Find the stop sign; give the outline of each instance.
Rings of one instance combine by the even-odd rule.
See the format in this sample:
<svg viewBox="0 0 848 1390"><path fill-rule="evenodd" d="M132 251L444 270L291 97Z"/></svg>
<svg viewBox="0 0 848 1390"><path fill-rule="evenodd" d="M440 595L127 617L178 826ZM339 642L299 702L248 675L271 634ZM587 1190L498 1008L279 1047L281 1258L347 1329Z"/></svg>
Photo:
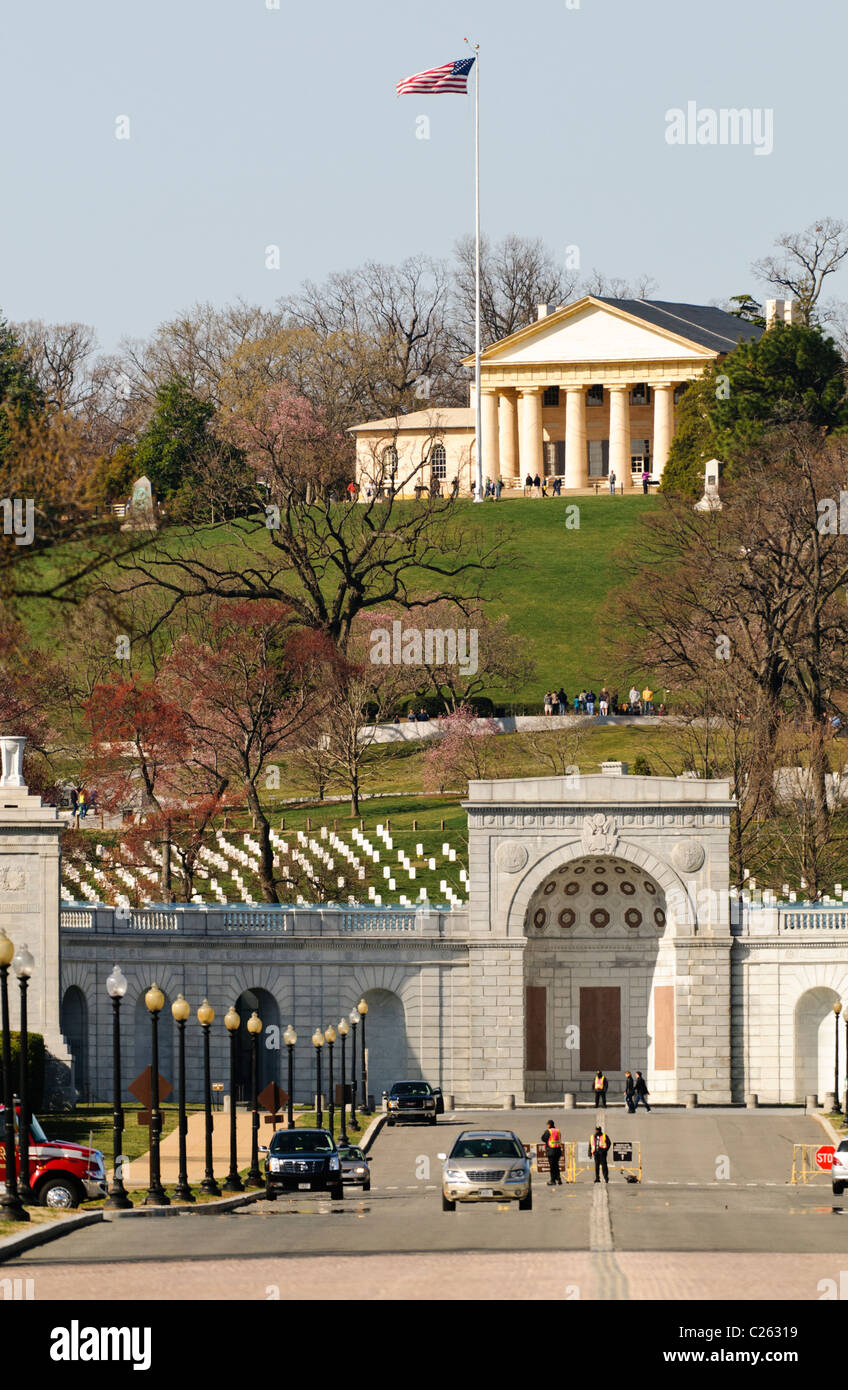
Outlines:
<svg viewBox="0 0 848 1390"><path fill-rule="evenodd" d="M830 1171L832 1167L835 1154L835 1146L822 1146L816 1151L815 1158L816 1165L823 1171Z"/></svg>

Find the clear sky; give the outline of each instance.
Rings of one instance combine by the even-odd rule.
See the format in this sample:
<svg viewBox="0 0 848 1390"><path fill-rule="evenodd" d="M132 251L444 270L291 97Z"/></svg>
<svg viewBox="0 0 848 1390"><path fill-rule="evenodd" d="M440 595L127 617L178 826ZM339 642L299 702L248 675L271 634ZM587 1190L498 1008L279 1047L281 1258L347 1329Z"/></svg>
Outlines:
<svg viewBox="0 0 848 1390"><path fill-rule="evenodd" d="M845 0L490 0L359 0L277 0L180 0L31 0L6 7L0 31L2 117L0 308L7 318L91 322L107 350L124 335L140 336L197 299L223 303L239 295L269 305L303 281L370 260L396 261L411 253L448 256L457 237L473 230L473 98L395 96L397 80L465 54L465 33L481 44L483 225L494 240L510 232L542 237L558 252L577 245L582 267L627 277L648 271L659 283L658 297L704 302L755 287L748 267L783 232L797 230L823 215L848 216L843 190L845 61L848 9ZM773 111L773 151L759 156L751 145L669 145L665 112L688 104ZM265 247L280 245L280 269L265 269ZM420 115L431 118L430 139L415 138ZM836 294L848 299L848 269L833 282ZM129 116L130 139L116 139L116 120Z"/></svg>

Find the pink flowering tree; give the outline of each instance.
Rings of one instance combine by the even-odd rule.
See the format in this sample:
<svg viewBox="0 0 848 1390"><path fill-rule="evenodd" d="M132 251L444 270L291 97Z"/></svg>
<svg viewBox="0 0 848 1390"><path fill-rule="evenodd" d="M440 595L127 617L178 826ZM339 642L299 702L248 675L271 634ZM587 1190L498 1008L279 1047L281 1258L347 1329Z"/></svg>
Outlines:
<svg viewBox="0 0 848 1390"><path fill-rule="evenodd" d="M442 734L427 752L424 761L424 786L428 792L442 792L447 789L467 792L468 781L490 776L495 749L491 740L500 732L495 720L477 718L472 707L462 703L458 708L448 714L440 721Z"/></svg>

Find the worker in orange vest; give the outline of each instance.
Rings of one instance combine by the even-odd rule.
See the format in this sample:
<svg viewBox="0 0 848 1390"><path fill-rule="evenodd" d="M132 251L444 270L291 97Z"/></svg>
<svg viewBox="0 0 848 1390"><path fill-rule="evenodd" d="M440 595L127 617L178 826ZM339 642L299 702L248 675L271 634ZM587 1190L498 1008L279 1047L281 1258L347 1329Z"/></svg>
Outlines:
<svg viewBox="0 0 848 1390"><path fill-rule="evenodd" d="M594 1157L595 1169L595 1183L600 1183L600 1173L602 1170L605 1182L609 1183L608 1162L608 1151L611 1146L611 1140L599 1124L589 1141L589 1154Z"/></svg>
<svg viewBox="0 0 848 1390"><path fill-rule="evenodd" d="M601 1107L606 1109L606 1095L608 1084L607 1078L601 1069L599 1068L594 1079L594 1094L595 1108Z"/></svg>
<svg viewBox="0 0 848 1390"><path fill-rule="evenodd" d="M562 1185L560 1173L560 1167L563 1150L563 1146L561 1133L551 1118L541 1138L546 1147L546 1155L550 1168L550 1179L547 1186Z"/></svg>

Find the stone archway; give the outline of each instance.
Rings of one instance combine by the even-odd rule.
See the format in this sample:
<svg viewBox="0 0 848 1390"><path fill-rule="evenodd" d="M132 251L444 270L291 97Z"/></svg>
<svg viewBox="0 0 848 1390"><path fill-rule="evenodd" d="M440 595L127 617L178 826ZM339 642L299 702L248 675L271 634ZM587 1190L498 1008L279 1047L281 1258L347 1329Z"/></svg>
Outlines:
<svg viewBox="0 0 848 1390"><path fill-rule="evenodd" d="M91 1099L88 1043L89 1032L88 1021L88 1004L83 991L75 984L65 990L61 1005L61 1030L67 1043L74 1065L73 1079L75 1091L81 1100L86 1101Z"/></svg>
<svg viewBox="0 0 848 1390"><path fill-rule="evenodd" d="M794 1014L795 1090L795 1099L802 1102L807 1095L817 1094L820 1102L826 1092L833 1090L834 1081L835 1033L833 1005L841 998L836 991L826 986L810 988L798 998ZM839 1091L843 1083L839 1077Z"/></svg>
<svg viewBox="0 0 848 1390"><path fill-rule="evenodd" d="M659 963L668 921L666 896L655 876L621 855L583 855L549 868L527 903L523 927L528 944L524 956L525 996L525 1094L529 1100L555 1100L566 1090L590 1097L594 1072L599 1067L605 1071L616 1100L623 1089L624 1070L675 1072L673 961L668 981Z"/></svg>
<svg viewBox="0 0 848 1390"><path fill-rule="evenodd" d="M369 1008L366 1025L366 1044L368 1056L368 1088L378 1107L383 1090L388 1090L394 1082L407 1078L408 1054L405 1009L401 998L394 992L379 988L366 991L364 997ZM417 1079L417 1073L411 1078Z"/></svg>
<svg viewBox="0 0 848 1390"><path fill-rule="evenodd" d="M278 1069L282 1043L275 1049L269 1049L265 1044L269 1027L275 1027L279 1039L280 1027L279 1007L273 995L264 988L257 987L242 991L234 1006L241 1019L237 1037L236 1072L236 1097L238 1102L252 1102L251 1063L251 1036L247 1028L248 1020L254 1011L258 1013L263 1025L263 1030L259 1037L257 1060L258 1092L262 1091L269 1082L276 1081L280 1084Z"/></svg>

